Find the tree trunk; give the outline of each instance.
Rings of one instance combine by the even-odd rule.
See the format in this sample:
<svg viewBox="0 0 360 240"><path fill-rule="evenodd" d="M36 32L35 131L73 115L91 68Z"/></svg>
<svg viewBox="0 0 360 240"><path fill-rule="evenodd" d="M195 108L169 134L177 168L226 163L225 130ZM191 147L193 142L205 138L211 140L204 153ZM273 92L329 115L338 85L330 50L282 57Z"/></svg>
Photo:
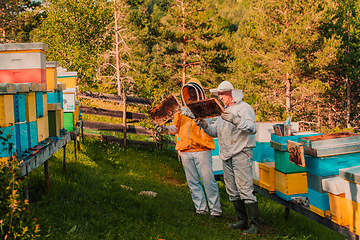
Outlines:
<svg viewBox="0 0 360 240"><path fill-rule="evenodd" d="M289 73L286 73L286 98L285 96L286 100L286 112L289 113L290 113L291 109L291 80L289 78Z"/></svg>
<svg viewBox="0 0 360 240"><path fill-rule="evenodd" d="M124 129L123 130L124 142L124 146L126 146L127 136L127 131L126 114L126 106L127 108L126 99L126 91L127 90L123 89L123 96L122 94L123 102L123 125Z"/></svg>
<svg viewBox="0 0 360 240"><path fill-rule="evenodd" d="M115 52L116 62L116 67L117 85L118 95L121 96L121 88L120 71L120 62L119 55L120 55L119 51L119 47L120 41L119 43L118 28L118 20L119 20L117 8L116 4L116 0L114 1L115 7L114 13L115 23L115 42L116 48Z"/></svg>

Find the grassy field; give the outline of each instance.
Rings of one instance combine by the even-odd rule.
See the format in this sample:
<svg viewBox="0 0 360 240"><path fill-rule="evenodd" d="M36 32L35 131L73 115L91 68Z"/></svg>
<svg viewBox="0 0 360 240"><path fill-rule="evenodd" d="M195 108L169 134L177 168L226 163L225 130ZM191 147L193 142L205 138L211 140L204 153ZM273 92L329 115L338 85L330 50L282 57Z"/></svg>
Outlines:
<svg viewBox="0 0 360 240"><path fill-rule="evenodd" d="M227 223L235 221L235 216L232 205L229 201L223 180L218 181L220 190L223 215L221 219L211 220L206 216L195 215L195 211L185 179L184 171L175 151L147 149L139 147L129 147L125 148L115 144L108 144L92 138L86 138L75 163L74 158L73 144L68 144L66 153L67 159L66 172L63 171L63 150L59 150L49 161L50 177L50 191L46 190L43 166L39 167L29 174L29 191L30 209L32 216L37 218L41 228L43 239L168 239L319 239L346 239L343 236L292 211L286 222L284 218L284 207L258 194L262 234L254 236L244 236L240 231L227 228ZM139 194L143 191L151 191L157 194L155 198Z"/></svg>

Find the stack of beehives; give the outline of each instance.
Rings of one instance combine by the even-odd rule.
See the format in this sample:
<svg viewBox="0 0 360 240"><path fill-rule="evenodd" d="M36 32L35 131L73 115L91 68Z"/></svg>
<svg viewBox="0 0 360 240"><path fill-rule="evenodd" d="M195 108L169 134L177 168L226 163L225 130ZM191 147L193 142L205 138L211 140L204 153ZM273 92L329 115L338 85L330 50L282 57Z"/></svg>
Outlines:
<svg viewBox="0 0 360 240"><path fill-rule="evenodd" d="M73 131L75 127L81 118L80 109L80 105L77 94L78 90L77 81L77 72L58 71L57 74L57 81L66 85L66 89L63 92L64 121L64 125L65 129L69 131Z"/></svg>
<svg viewBox="0 0 360 240"><path fill-rule="evenodd" d="M46 99L46 70L45 55L48 48L46 44L42 43L19 43L15 44L0 44L0 81L7 90L2 92L2 101L4 109L3 115L6 123L2 124L1 127L5 128L12 124L12 135L15 140L13 153L17 152L18 156L22 155L27 149L32 148L48 137L48 120ZM13 118L12 122L8 121ZM13 91L10 90L13 86Z"/></svg>

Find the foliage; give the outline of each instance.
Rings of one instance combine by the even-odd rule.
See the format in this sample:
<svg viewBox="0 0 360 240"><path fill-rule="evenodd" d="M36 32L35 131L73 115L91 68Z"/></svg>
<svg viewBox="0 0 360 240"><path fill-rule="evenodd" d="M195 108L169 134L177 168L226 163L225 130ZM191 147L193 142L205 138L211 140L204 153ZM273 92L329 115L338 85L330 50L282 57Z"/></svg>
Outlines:
<svg viewBox="0 0 360 240"><path fill-rule="evenodd" d="M39 8L41 1L21 0L8 0L6 1L0 1L0 7L1 11L0 20L0 31L2 32L2 36L0 38L0 43L19 42L25 42L29 41L29 35L32 30L39 26L40 20L43 15Z"/></svg>
<svg viewBox="0 0 360 240"><path fill-rule="evenodd" d="M112 3L105 0L98 1L88 0L73 1L59 0L50 0L43 4L43 10L46 14L46 17L37 31L33 31L33 41L41 41L49 44L49 50L46 55L48 61L58 61L60 65L70 71L78 71L79 85L83 91L91 88L96 89L102 86L97 86L94 80L98 66L99 59L101 54L112 47L112 36L106 33L110 30L106 28L113 19Z"/></svg>

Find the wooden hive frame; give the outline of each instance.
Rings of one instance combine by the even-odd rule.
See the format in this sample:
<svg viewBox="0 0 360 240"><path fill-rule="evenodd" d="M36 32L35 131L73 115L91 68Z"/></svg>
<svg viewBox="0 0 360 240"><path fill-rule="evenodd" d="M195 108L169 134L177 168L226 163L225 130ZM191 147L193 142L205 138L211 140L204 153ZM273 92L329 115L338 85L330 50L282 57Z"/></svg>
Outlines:
<svg viewBox="0 0 360 240"><path fill-rule="evenodd" d="M202 119L207 118L220 116L223 111L224 113L224 109L222 106L215 97L210 99L207 99L189 103L187 105L194 115L196 119Z"/></svg>
<svg viewBox="0 0 360 240"><path fill-rule="evenodd" d="M175 114L175 113L179 111L181 107L180 103L174 94L170 94L170 95L149 111L148 113L154 123L158 125L162 125L172 118Z"/></svg>

